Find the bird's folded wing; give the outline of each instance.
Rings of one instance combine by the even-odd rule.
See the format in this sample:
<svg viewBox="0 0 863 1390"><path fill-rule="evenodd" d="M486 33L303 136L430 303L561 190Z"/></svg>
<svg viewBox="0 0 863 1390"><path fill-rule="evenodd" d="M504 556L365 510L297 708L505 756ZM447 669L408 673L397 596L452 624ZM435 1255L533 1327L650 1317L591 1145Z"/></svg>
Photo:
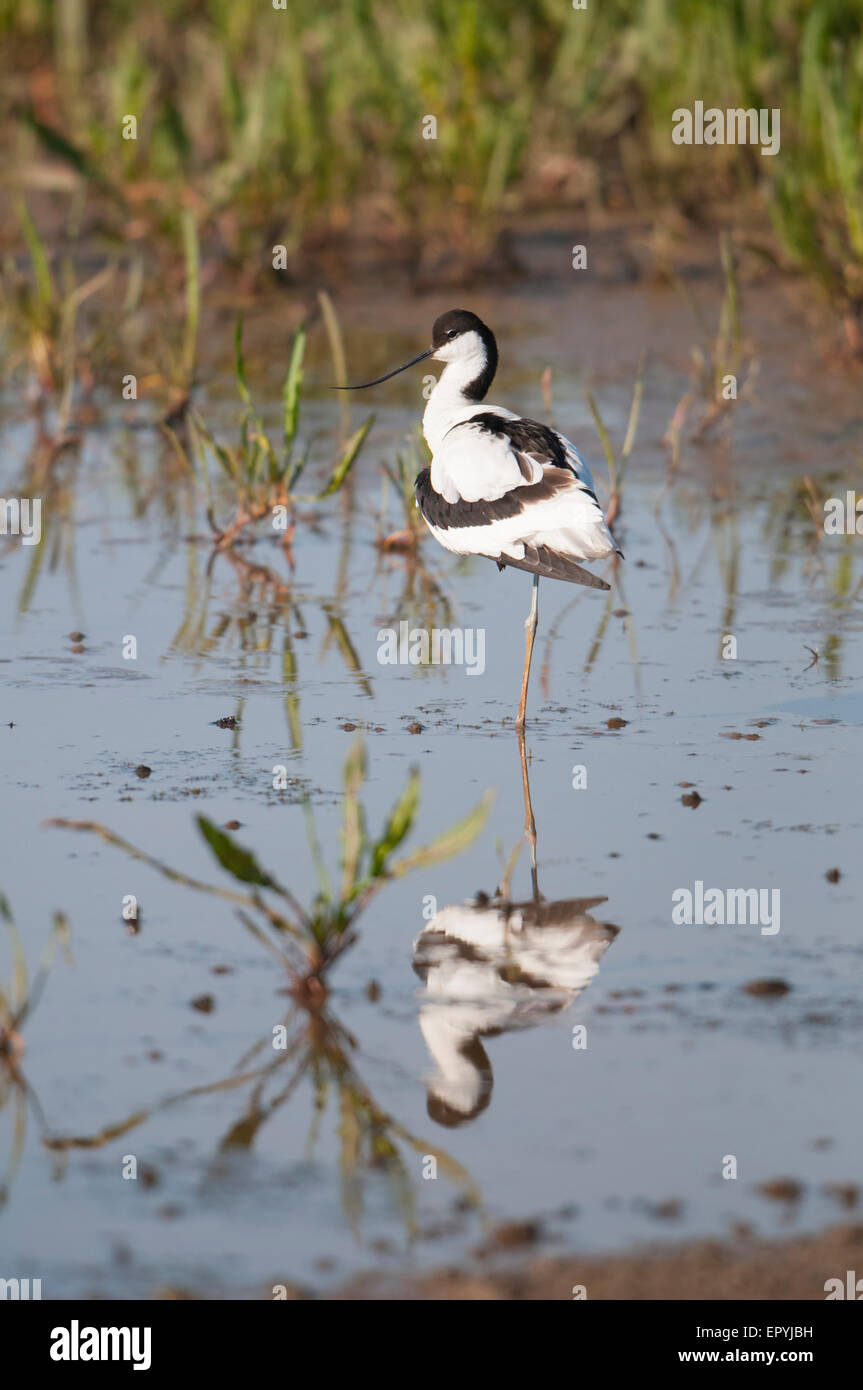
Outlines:
<svg viewBox="0 0 863 1390"><path fill-rule="evenodd" d="M495 412L487 411L452 426L435 453L431 468L431 481L435 491L449 503L498 500L513 488L541 482L543 477L543 458L515 444L507 427L511 428L513 422Z"/></svg>
<svg viewBox="0 0 863 1390"><path fill-rule="evenodd" d="M514 567L540 576L562 580L601 590L609 590L611 586L599 577L585 569L573 560L552 550L546 546L532 546L525 543L523 558L515 558L503 553L498 560L498 567L502 569L506 566Z"/></svg>

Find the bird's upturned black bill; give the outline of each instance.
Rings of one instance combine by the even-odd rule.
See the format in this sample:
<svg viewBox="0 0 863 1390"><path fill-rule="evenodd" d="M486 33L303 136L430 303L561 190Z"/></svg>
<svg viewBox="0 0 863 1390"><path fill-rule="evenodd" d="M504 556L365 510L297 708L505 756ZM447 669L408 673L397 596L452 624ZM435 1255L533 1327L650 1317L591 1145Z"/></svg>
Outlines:
<svg viewBox="0 0 863 1390"><path fill-rule="evenodd" d="M435 350L434 346L430 347L408 362L381 377L365 383L343 386L337 386L331 389L365 389L385 381L432 355Z"/></svg>

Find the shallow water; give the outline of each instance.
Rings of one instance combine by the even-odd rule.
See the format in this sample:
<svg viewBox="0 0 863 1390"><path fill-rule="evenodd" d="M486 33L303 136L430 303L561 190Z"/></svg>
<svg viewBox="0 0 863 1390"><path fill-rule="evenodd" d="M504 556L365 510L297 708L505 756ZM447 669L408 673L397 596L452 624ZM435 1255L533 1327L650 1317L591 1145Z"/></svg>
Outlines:
<svg viewBox="0 0 863 1390"><path fill-rule="evenodd" d="M470 918L483 942L473 969L445 952L424 983L414 969L414 943L434 912L496 889L525 820L514 724L530 586L527 576L423 547L427 583L373 541L402 520L393 504L382 522L379 465L416 416L418 385L401 378L374 401L379 421L350 493L305 511L295 539L293 580L278 547L264 539L241 555L280 574L290 599L222 556L207 572L206 522L182 488L170 488L155 437L111 422L86 436L65 527L49 515L42 568L22 602L33 547L0 550L0 732L4 794L2 882L34 968L55 908L69 915L75 966L56 963L27 1028L23 1073L45 1117L30 1108L22 1158L0 1213L3 1275L43 1278L43 1296L137 1297L169 1285L204 1294L268 1293L275 1282L325 1289L361 1267L394 1270L468 1259L500 1222L535 1219L554 1248L620 1249L660 1237L817 1229L841 1212L827 1185L856 1182L863 1139L859 768L863 743L859 536L821 540L793 488L808 472L826 497L854 486L861 424L852 401L843 420L824 421L822 385L781 355L776 331L759 343L766 394L740 410L735 445L690 451L670 484L658 439L685 385L686 332L666 293L627 289L633 327L618 355L608 350L607 299L587 296L582 320L541 334L552 296L474 303L512 347L493 398L540 413L539 374L548 359L576 364L554 376L554 415L604 473L582 392L585 327L609 363L596 386L612 435L622 438L639 346L655 334L640 440L626 483L621 538L626 555L612 596L543 583L527 740L540 891L549 903L585 899L553 945L494 944L495 914ZM363 729L368 756L367 821L377 830L415 764L423 793L412 845L430 840L495 788L497 798L477 842L452 860L386 885L360 920L357 944L334 966L325 1017L293 1016L307 1036L291 1059L272 1052L273 1029L292 1013L283 974L222 901L198 894L90 836L43 825L49 817L95 820L194 878L230 886L196 830L195 814L242 825L235 835L306 904L317 891L301 800L307 792L325 859L337 863L343 761ZM486 670L380 665L378 631L403 622L484 629ZM780 890L781 926L673 924L672 893L695 886ZM358 1087L404 1161L339 1170L350 1121L339 1109L338 1084ZM416 351L407 323L435 312L421 301L391 314L369 371ZM30 443L30 427L7 401L2 495L13 495ZM0 1092L0 1166L13 1149L16 1087ZM770 1201L757 1186L783 1176L800 1183L799 1197ZM206 394L227 422L233 387L214 375ZM140 899L142 930L131 936L120 917L124 894ZM332 1079L314 1141L314 1068ZM331 426L332 403L321 393L307 411L307 428ZM513 872L513 899L532 894L526 846ZM764 977L790 986L780 997L749 995L742 987ZM593 922L613 925L597 958ZM345 322L362 322L360 301L340 306ZM288 769L287 791L271 789L275 764ZM347 338L351 361L364 361L360 334ZM737 637L737 659L721 657L723 635ZM126 635L138 638L137 661L121 657ZM121 1176L129 1155L138 1158L138 1181ZM721 1178L728 1155L737 1157L737 1180ZM265 1085L249 1074L276 1059ZM299 1060L309 1067L285 1095ZM77 654L66 633L86 634Z"/></svg>

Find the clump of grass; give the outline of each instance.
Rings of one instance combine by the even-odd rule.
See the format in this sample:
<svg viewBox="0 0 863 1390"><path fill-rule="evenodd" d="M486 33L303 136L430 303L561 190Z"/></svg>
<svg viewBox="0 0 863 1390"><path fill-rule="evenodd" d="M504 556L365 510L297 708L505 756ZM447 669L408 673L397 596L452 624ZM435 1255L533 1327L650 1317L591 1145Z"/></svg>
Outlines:
<svg viewBox="0 0 863 1390"><path fill-rule="evenodd" d="M179 341L169 342L167 349L168 366L164 374L151 377L151 383L166 385L169 391L163 422L169 427L174 427L183 421L190 404L197 366L199 329L201 309L201 258L198 219L191 209L183 207L180 218L184 273L184 310Z"/></svg>
<svg viewBox="0 0 863 1390"><path fill-rule="evenodd" d="M757 366L746 351L743 337L741 296L736 262L730 236L723 232L720 237L720 260L723 276L723 294L716 332L712 336L698 304L680 277L673 277L692 310L702 341L692 347L691 385L676 407L663 440L672 450L672 469L676 472L684 429L689 420L693 426L689 439L699 441L721 421L728 418L734 406L752 384Z"/></svg>
<svg viewBox="0 0 863 1390"><path fill-rule="evenodd" d="M26 245L31 274L22 274L13 263L7 263L0 281L0 309L9 329L9 348L6 370L11 375L24 363L29 370L34 388L32 396L39 408L49 401L56 401L55 440L64 440L71 416L75 389L90 344L80 338L77 321L79 310L86 300L109 284L114 274L114 265L109 265L82 283L77 284L71 256L64 256L57 273L52 269L49 253L24 200L16 202L17 219Z"/></svg>
<svg viewBox="0 0 863 1390"><path fill-rule="evenodd" d="M847 343L854 356L863 357L863 54L859 10L849 5L825 3L812 4L801 28L798 99L793 157L777 170L769 211L791 264L815 278L842 314Z"/></svg>
<svg viewBox="0 0 863 1390"><path fill-rule="evenodd" d="M603 449L609 474L609 499L605 521L611 530L621 513L624 480L628 463L635 442L642 400L646 357L643 352L638 364L625 437L618 457L611 442L609 434L593 393L588 388L584 393ZM547 388L550 404L550 382Z"/></svg>
<svg viewBox="0 0 863 1390"><path fill-rule="evenodd" d="M319 502L339 492L359 455L375 418L370 415L347 441L324 488L313 494L300 494L296 489L309 461L308 453L297 449L306 336L305 326L301 324L295 333L282 396L282 437L276 441L268 434L252 400L247 381L243 348L243 315L238 316L235 334L235 375L244 409L238 445L226 445L215 438L198 411L189 411L187 427L192 444L192 457L198 460L207 495L207 514L218 548L230 547L247 528L269 517L281 530L283 544L289 548L293 534L293 513L296 502ZM211 456L218 462L233 494L235 511L232 519L224 524L217 521L210 467ZM192 469L193 463L174 429L164 426L176 449Z"/></svg>
<svg viewBox="0 0 863 1390"><path fill-rule="evenodd" d="M55 819L49 825L93 833L152 867L171 880L222 898L235 905L240 922L287 968L298 996L324 996L324 978L335 960L355 941L356 920L386 883L418 868L427 868L462 851L473 841L485 822L492 798L487 793L472 811L429 844L396 859L395 854L413 828L419 804L420 774L414 769L377 838L367 833L365 812L359 797L368 770L363 743L358 739L345 762L343 777L343 816L338 880L331 876L322 856L309 801L303 803L309 852L318 877L318 891L310 907L302 906L292 890L259 864L253 853L202 815L197 817L197 827L220 866L236 881L249 887L243 891L202 883L152 857L96 822Z"/></svg>
<svg viewBox="0 0 863 1390"><path fill-rule="evenodd" d="M745 5L693 0L683 5L622 0L577 14L553 0L533 0L514 14L509 0L443 0L419 10L411 0L343 0L326 8L290 5L281 12L249 0L203 8L189 0L131 11L124 0L102 0L96 20L71 43L62 5L6 0L0 11L6 77L23 65L51 75L51 114L20 103L15 82L0 83L7 166L32 164L39 148L97 196L113 223L145 220L154 231L175 233L184 207L195 206L237 265L251 265L274 239L290 248L348 233L361 221L386 231L441 233L448 246L493 239L507 213L524 207L588 201L618 207L708 207L762 192L788 258L844 305L849 341L860 342L863 298L863 47L858 0L753 0ZM777 160L733 147L686 148L670 140L671 113L698 92L721 107L780 108L783 146ZM137 140L118 139L119 122L129 113L140 116ZM438 121L434 140L422 138L428 116Z"/></svg>

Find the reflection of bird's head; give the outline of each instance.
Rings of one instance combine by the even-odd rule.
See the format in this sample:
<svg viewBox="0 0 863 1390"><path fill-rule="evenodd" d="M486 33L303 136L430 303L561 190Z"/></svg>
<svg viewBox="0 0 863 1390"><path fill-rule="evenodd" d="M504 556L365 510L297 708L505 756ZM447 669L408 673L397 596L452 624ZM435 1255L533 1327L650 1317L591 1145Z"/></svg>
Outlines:
<svg viewBox="0 0 863 1390"><path fill-rule="evenodd" d="M489 1106L493 1089L493 1074L489 1058L479 1038L475 1036L465 1041L459 1048L459 1052L471 1074L468 1086L464 1087L452 1084L452 1077L448 1087L443 1077L437 1078L427 1087L427 1113L432 1120L446 1128L454 1128L473 1119Z"/></svg>

